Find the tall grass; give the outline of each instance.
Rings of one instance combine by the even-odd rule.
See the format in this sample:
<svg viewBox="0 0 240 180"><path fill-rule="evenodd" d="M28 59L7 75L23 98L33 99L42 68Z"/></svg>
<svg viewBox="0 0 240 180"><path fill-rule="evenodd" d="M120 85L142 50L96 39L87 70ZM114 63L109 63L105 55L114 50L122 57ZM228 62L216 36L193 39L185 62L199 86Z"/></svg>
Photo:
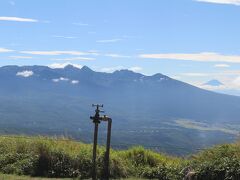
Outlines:
<svg viewBox="0 0 240 180"><path fill-rule="evenodd" d="M182 169L188 166L192 167L196 173L196 177L201 180L211 180L240 179L240 143L235 144L221 145L204 151L185 159L166 155L147 150L142 147L134 147L130 149L121 151L111 150L110 161L110 174L111 178L125 178L130 177L167 180L178 180L183 178ZM82 179L86 179L91 177L91 171L92 145L77 142L64 138L35 137L17 136L0 136L0 172L9 174L26 175L32 176L51 177L72 178L74 177ZM101 177L103 170L103 166L105 147L98 147L97 156L98 177Z"/></svg>

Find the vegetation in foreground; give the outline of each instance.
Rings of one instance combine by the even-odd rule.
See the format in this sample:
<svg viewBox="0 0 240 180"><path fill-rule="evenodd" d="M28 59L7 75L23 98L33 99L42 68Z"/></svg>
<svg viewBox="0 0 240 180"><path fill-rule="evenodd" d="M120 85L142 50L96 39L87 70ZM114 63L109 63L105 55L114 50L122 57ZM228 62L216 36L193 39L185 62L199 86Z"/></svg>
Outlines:
<svg viewBox="0 0 240 180"><path fill-rule="evenodd" d="M22 176L15 175L1 174L0 172L0 180L74 180L71 178L50 178L34 177L26 176L20 175Z"/></svg>
<svg viewBox="0 0 240 180"><path fill-rule="evenodd" d="M141 147L134 147L128 150L121 151L111 150L110 174L112 178L127 178L131 177L152 179L171 180L176 180L184 178L183 168L190 167L196 172L197 179L202 180L236 180L240 179L240 144L238 143L232 144L220 145L191 156L187 158L177 158L147 150ZM32 137L18 136L0 136L0 172L6 174L26 175L36 177L65 178L72 178L87 179L91 177L91 166L92 146L63 138ZM98 147L98 157L97 161L98 167L98 176L101 176L104 153L104 147Z"/></svg>

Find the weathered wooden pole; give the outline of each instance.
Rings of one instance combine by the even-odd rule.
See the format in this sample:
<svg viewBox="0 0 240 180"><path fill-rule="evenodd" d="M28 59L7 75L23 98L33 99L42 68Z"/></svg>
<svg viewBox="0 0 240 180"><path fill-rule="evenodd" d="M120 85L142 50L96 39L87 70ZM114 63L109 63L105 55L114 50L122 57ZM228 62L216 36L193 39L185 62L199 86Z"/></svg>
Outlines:
<svg viewBox="0 0 240 180"><path fill-rule="evenodd" d="M92 163L92 179L95 180L97 179L96 164L96 156L97 146L98 130L98 123L95 123L94 134L94 141L93 148Z"/></svg>
<svg viewBox="0 0 240 180"><path fill-rule="evenodd" d="M101 121L106 121L108 122L107 137L106 150L104 160L104 171L102 175L102 178L105 180L109 180L109 161L110 151L111 133L112 119L106 116L107 115L101 116L100 117L100 112L104 112L105 111L100 111L99 107L103 107L103 105L94 105L94 104L91 106L96 107L95 114L95 116L91 116L90 119L92 119L95 126L94 131L94 140L93 147L92 166L92 179L95 180L97 179L96 159L97 146L98 132L98 125L99 125Z"/></svg>
<svg viewBox="0 0 240 180"><path fill-rule="evenodd" d="M108 123L107 137L106 150L105 154L104 169L104 179L108 180L109 178L110 173L109 170L109 165L110 147L111 137L111 133L112 119L105 116L104 115L104 119L105 117Z"/></svg>
<svg viewBox="0 0 240 180"><path fill-rule="evenodd" d="M96 107L95 114L95 116L91 116L90 119L92 119L95 126L94 131L94 138L93 149L92 164L92 179L95 180L97 179L96 162L96 158L97 146L98 130L98 125L100 122L100 115L99 113L103 111L100 111L99 107L103 107L103 105L97 105L99 104L95 105L94 104L91 106L95 107L94 106Z"/></svg>

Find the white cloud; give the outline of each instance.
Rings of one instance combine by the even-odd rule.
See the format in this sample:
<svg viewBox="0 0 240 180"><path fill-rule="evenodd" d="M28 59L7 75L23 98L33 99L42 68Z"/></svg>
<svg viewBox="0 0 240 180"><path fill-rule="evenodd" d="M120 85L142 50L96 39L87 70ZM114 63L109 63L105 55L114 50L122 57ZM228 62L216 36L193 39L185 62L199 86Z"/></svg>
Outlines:
<svg viewBox="0 0 240 180"><path fill-rule="evenodd" d="M0 21L8 21L23 22L38 22L38 20L34 19L26 18L16 17L12 17L0 16Z"/></svg>
<svg viewBox="0 0 240 180"><path fill-rule="evenodd" d="M64 82L69 81L71 82L69 83L73 84L77 84L80 82L77 80L72 80L70 81L70 79L63 77L59 77L61 78L52 79L53 82L57 83L61 81L66 81Z"/></svg>
<svg viewBox="0 0 240 180"><path fill-rule="evenodd" d="M94 53L90 52L73 51L72 51L21 51L19 52L25 54L40 55L50 55L54 56L59 55L95 55Z"/></svg>
<svg viewBox="0 0 240 180"><path fill-rule="evenodd" d="M54 35L51 37L58 38L71 39L75 39L79 37L72 36L68 36L58 35Z"/></svg>
<svg viewBox="0 0 240 180"><path fill-rule="evenodd" d="M71 65L77 68L81 69L82 67L82 65L70 63L68 62L64 63L54 63L47 66L53 69L61 68L65 68L67 65Z"/></svg>
<svg viewBox="0 0 240 180"><path fill-rule="evenodd" d="M214 67L221 68L227 68L231 66L227 64L226 64L215 64Z"/></svg>
<svg viewBox="0 0 240 180"><path fill-rule="evenodd" d="M139 56L140 58L153 59L162 59L179 60L191 61L208 62L225 62L236 63L240 63L240 55L223 55L218 53L210 52L205 52L201 53L190 54L180 53L176 53L158 54L140 54Z"/></svg>
<svg viewBox="0 0 240 180"><path fill-rule="evenodd" d="M71 83L74 84L78 84L80 82L77 80L72 80Z"/></svg>
<svg viewBox="0 0 240 180"><path fill-rule="evenodd" d="M142 68L137 66L128 68L126 68L122 66L117 66L115 67L106 67L99 70L102 72L104 72L111 73L115 71L126 69L130 70L131 71L138 72L142 70Z"/></svg>
<svg viewBox="0 0 240 180"><path fill-rule="evenodd" d="M85 57L74 57L70 58L55 58L50 60L63 61L72 61L85 60L95 60L95 58Z"/></svg>
<svg viewBox="0 0 240 180"><path fill-rule="evenodd" d="M226 84L225 90L226 89L236 89L240 90L240 76L236 76L238 77L233 78L233 80L229 80L225 82Z"/></svg>
<svg viewBox="0 0 240 180"><path fill-rule="evenodd" d="M215 76L230 76L234 77L239 75L240 74L240 70L226 70L224 71L219 73L215 73Z"/></svg>
<svg viewBox="0 0 240 180"><path fill-rule="evenodd" d="M131 56L122 55L118 54L105 54L106 57L119 58L131 58Z"/></svg>
<svg viewBox="0 0 240 180"><path fill-rule="evenodd" d="M124 69L124 67L122 66L117 66L115 67L107 67L103 68L99 71L104 72L110 73L118 70Z"/></svg>
<svg viewBox="0 0 240 180"><path fill-rule="evenodd" d="M112 43L121 41L124 40L120 38L117 38L113 39L108 39L102 40L98 40L95 42L102 43Z"/></svg>
<svg viewBox="0 0 240 180"><path fill-rule="evenodd" d="M225 4L240 5L240 0L197 0L195 1L202 2L210 3Z"/></svg>
<svg viewBox="0 0 240 180"><path fill-rule="evenodd" d="M59 79L52 79L53 82L59 82L61 80Z"/></svg>
<svg viewBox="0 0 240 180"><path fill-rule="evenodd" d="M62 81L69 81L69 79L68 78L60 77L59 80Z"/></svg>
<svg viewBox="0 0 240 180"><path fill-rule="evenodd" d="M177 80L179 80L183 77L175 75L170 77Z"/></svg>
<svg viewBox="0 0 240 180"><path fill-rule="evenodd" d="M0 53L2 53L11 52L15 50L5 49L7 48L0 48Z"/></svg>
<svg viewBox="0 0 240 180"><path fill-rule="evenodd" d="M68 81L69 81L69 79L64 77L59 77L61 78L52 79L53 82Z"/></svg>
<svg viewBox="0 0 240 180"><path fill-rule="evenodd" d="M28 56L9 56L10 59L32 59L34 57Z"/></svg>
<svg viewBox="0 0 240 180"><path fill-rule="evenodd" d="M29 71L25 70L27 71L17 72L17 74L15 75L25 77L29 77L33 75L34 74L33 71Z"/></svg>
<svg viewBox="0 0 240 180"><path fill-rule="evenodd" d="M137 66L129 68L129 70L136 72L138 72L142 71L142 68Z"/></svg>
<svg viewBox="0 0 240 180"><path fill-rule="evenodd" d="M233 88L234 87L236 89L240 89L240 76L238 76L234 78L230 83L231 83L231 87Z"/></svg>
<svg viewBox="0 0 240 180"><path fill-rule="evenodd" d="M196 84L195 86L199 87L200 88L212 91L219 90L224 90L228 88L224 85L215 86L207 85L200 85Z"/></svg>
<svg viewBox="0 0 240 180"><path fill-rule="evenodd" d="M95 49L91 50L86 51L92 55L95 55L96 56L100 55L98 50L93 50Z"/></svg>

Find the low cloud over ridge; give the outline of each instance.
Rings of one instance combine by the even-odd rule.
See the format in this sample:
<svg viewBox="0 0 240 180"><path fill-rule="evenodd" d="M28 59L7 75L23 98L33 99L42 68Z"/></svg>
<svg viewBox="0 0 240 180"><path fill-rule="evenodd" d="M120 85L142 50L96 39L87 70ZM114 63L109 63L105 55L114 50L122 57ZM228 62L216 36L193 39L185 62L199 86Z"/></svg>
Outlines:
<svg viewBox="0 0 240 180"><path fill-rule="evenodd" d="M17 72L16 76L21 76L26 78L32 76L34 74L33 71L29 71L27 70L25 71Z"/></svg>

